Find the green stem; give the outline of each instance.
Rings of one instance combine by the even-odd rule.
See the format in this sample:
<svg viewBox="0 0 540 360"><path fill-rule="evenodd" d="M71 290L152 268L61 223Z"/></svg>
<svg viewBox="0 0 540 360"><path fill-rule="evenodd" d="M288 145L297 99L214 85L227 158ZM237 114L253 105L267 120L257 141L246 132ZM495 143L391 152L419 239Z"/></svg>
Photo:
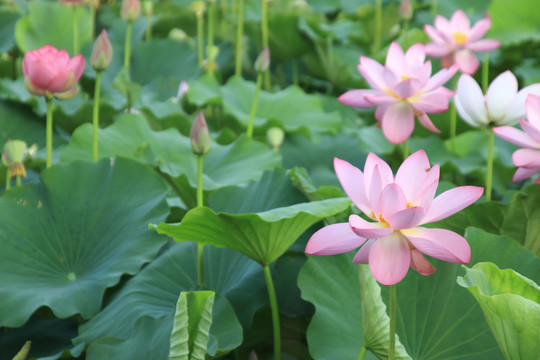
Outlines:
<svg viewBox="0 0 540 360"><path fill-rule="evenodd" d="M375 58L379 51L380 47L382 27L382 0L375 0L374 15L374 33L373 37L372 54Z"/></svg>
<svg viewBox="0 0 540 360"><path fill-rule="evenodd" d="M5 187L6 191L10 189L11 183L11 172L9 166L6 170L6 185Z"/></svg>
<svg viewBox="0 0 540 360"><path fill-rule="evenodd" d="M431 13L435 15L436 13L437 15L438 7L438 1L436 0L432 0L431 11Z"/></svg>
<svg viewBox="0 0 540 360"><path fill-rule="evenodd" d="M125 47L124 68L129 69L130 67L130 57L131 47L132 29L133 23L130 21L127 22L126 32L125 43Z"/></svg>
<svg viewBox="0 0 540 360"><path fill-rule="evenodd" d="M367 350L367 349L364 345L361 350L357 359L358 360L363 360L366 354Z"/></svg>
<svg viewBox="0 0 540 360"><path fill-rule="evenodd" d="M150 14L146 16L147 25L145 33L145 40L147 41L151 41L152 37L152 15Z"/></svg>
<svg viewBox="0 0 540 360"><path fill-rule="evenodd" d="M47 95L45 98L47 107L46 124L46 168L49 168L52 164L52 130L53 126L52 105L52 98L48 98Z"/></svg>
<svg viewBox="0 0 540 360"><path fill-rule="evenodd" d="M212 76L214 75L214 58L213 53L214 53L213 49L214 43L214 33L215 11L215 0L209 0L208 17L208 21L207 54L207 58L208 74Z"/></svg>
<svg viewBox="0 0 540 360"><path fill-rule="evenodd" d="M456 101L452 100L450 106L450 128L451 148L451 152L454 153L456 152L456 136L457 118L457 114L456 109L455 102ZM455 92L457 85L457 79L458 79L457 75L455 75L452 82L452 88Z"/></svg>
<svg viewBox="0 0 540 360"><path fill-rule="evenodd" d="M246 133L247 136L251 138L253 134L254 120L258 104L258 99L262 81L262 77L263 75L264 74L260 73L257 75L257 79L255 92L252 104L249 121Z"/></svg>
<svg viewBox="0 0 540 360"><path fill-rule="evenodd" d="M487 90L489 82L489 52L484 53L484 54L482 70L482 87L484 94L488 91Z"/></svg>
<svg viewBox="0 0 540 360"><path fill-rule="evenodd" d="M236 47L235 70L235 75L242 77L242 52L243 38L244 26L243 22L244 18L244 0L238 0L238 7L237 28Z"/></svg>
<svg viewBox="0 0 540 360"><path fill-rule="evenodd" d="M490 134L489 133L488 152L487 166L486 181L486 196L487 200L491 200L492 190L493 171L494 149L495 134L493 130L489 128Z"/></svg>
<svg viewBox="0 0 540 360"><path fill-rule="evenodd" d="M404 20L403 25L402 31L403 35L403 48L406 49L408 48L408 40L409 24L409 20Z"/></svg>
<svg viewBox="0 0 540 360"><path fill-rule="evenodd" d="M263 49L269 46L268 20L268 6L269 0L262 0L261 7L262 12L261 17L261 22L262 44ZM270 89L271 85L270 80L270 68L264 74L264 84L266 90Z"/></svg>
<svg viewBox="0 0 540 360"><path fill-rule="evenodd" d="M17 175L16 178L16 186L20 186L22 184L21 180L21 176L19 175Z"/></svg>
<svg viewBox="0 0 540 360"><path fill-rule="evenodd" d="M389 353L388 360L395 360L395 344L396 322L396 284L389 286L390 293L389 310L390 324Z"/></svg>
<svg viewBox="0 0 540 360"><path fill-rule="evenodd" d="M197 15L197 33L198 55L198 62L199 68L202 68L204 59L204 23L203 15L201 14L202 15Z"/></svg>
<svg viewBox="0 0 540 360"><path fill-rule="evenodd" d="M98 161L98 139L99 117L99 109L100 95L101 71L97 71L96 75L96 79L94 92L93 115L93 161Z"/></svg>
<svg viewBox="0 0 540 360"><path fill-rule="evenodd" d="M78 14L78 6L73 6L73 47L74 53L73 55L79 54L79 41Z"/></svg>
<svg viewBox="0 0 540 360"><path fill-rule="evenodd" d="M404 160L408 158L409 156L408 140L405 140L403 143L403 156Z"/></svg>
<svg viewBox="0 0 540 360"><path fill-rule="evenodd" d="M280 334L279 313L276 294L269 267L268 265L264 265L263 267L269 298L272 315L273 330L274 342L274 360L281 360L281 343Z"/></svg>
<svg viewBox="0 0 540 360"><path fill-rule="evenodd" d="M95 36L95 32L96 14L96 9L94 6L90 6L91 27L91 40L94 41Z"/></svg>
<svg viewBox="0 0 540 360"><path fill-rule="evenodd" d="M197 207L203 207L203 184L202 180L203 176L203 155L197 155ZM198 285L201 286L204 280L203 267L203 257L204 245L198 244L197 262L198 276Z"/></svg>

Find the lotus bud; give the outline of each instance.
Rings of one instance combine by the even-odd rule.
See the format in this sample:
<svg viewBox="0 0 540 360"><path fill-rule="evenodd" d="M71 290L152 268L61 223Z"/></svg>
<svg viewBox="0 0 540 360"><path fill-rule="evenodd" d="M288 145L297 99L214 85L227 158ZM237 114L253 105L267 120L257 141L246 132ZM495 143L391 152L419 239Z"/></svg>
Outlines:
<svg viewBox="0 0 540 360"><path fill-rule="evenodd" d="M138 0L123 0L121 10L121 17L125 20L129 22L130 22L136 21L140 14L140 1Z"/></svg>
<svg viewBox="0 0 540 360"><path fill-rule="evenodd" d="M153 2L149 0L145 0L147 1L143 1L142 6L143 4L143 9L144 15L148 17L152 16L153 12Z"/></svg>
<svg viewBox="0 0 540 360"><path fill-rule="evenodd" d="M169 39L180 42L186 41L188 39L188 35L181 29L177 28L174 28L170 30L169 35L168 34Z"/></svg>
<svg viewBox="0 0 540 360"><path fill-rule="evenodd" d="M3 164L10 169L10 174L13 179L17 176L26 177L26 171L23 162L27 152L27 147L25 142L20 140L8 140L4 146L1 159Z"/></svg>
<svg viewBox="0 0 540 360"><path fill-rule="evenodd" d="M249 356L248 360L258 360L258 358L254 350L252 350Z"/></svg>
<svg viewBox="0 0 540 360"><path fill-rule="evenodd" d="M267 141L269 145L273 148L273 150L277 152L283 142L284 138L284 132L281 128L277 127L271 127L267 132Z"/></svg>
<svg viewBox="0 0 540 360"><path fill-rule="evenodd" d="M195 13L197 17L202 17L204 13L206 6L204 1L196 1L191 4L190 9Z"/></svg>
<svg viewBox="0 0 540 360"><path fill-rule="evenodd" d="M177 97L179 100L182 99L186 92L187 93L189 90L189 85L187 81L183 80L184 81L181 81L178 88Z"/></svg>
<svg viewBox="0 0 540 360"><path fill-rule="evenodd" d="M91 64L95 71L102 71L107 69L112 59L113 53L113 49L108 37L106 30L102 30L95 42L91 56Z"/></svg>
<svg viewBox="0 0 540 360"><path fill-rule="evenodd" d="M413 7L411 1L412 0L402 0L399 9L399 14L403 20L409 20L412 18L413 14Z"/></svg>
<svg viewBox="0 0 540 360"><path fill-rule="evenodd" d="M262 73L267 71L269 67L270 63L270 52L268 47L265 47L261 52L256 60L255 65L255 69L258 73Z"/></svg>
<svg viewBox="0 0 540 360"><path fill-rule="evenodd" d="M205 120L203 113L199 112L196 117L192 125L190 135L191 144L192 152L197 155L204 155L210 151L211 143L208 127Z"/></svg>

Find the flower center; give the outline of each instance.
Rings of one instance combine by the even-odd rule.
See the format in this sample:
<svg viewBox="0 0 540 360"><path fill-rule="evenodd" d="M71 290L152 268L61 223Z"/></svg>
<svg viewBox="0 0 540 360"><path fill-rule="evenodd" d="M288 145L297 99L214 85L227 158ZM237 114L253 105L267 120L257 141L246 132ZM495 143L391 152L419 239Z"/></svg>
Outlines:
<svg viewBox="0 0 540 360"><path fill-rule="evenodd" d="M454 32L452 35L456 45L463 45L467 42L468 38L467 34L466 34L462 32Z"/></svg>
<svg viewBox="0 0 540 360"><path fill-rule="evenodd" d="M407 80L411 78L411 76L405 75L401 75L401 80L403 81Z"/></svg>

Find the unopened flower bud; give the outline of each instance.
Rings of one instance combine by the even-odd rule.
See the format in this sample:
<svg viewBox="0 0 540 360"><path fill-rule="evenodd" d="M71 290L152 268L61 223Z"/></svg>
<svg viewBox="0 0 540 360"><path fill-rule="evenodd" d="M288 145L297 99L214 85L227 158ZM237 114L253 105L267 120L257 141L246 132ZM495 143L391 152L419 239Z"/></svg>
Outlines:
<svg viewBox="0 0 540 360"><path fill-rule="evenodd" d="M186 92L187 93L189 90L189 85L187 81L183 80L184 81L181 81L178 88L177 97L179 100L182 99Z"/></svg>
<svg viewBox="0 0 540 360"><path fill-rule="evenodd" d="M196 1L191 4L190 9L195 13L197 17L202 17L202 16L204 13L206 6L204 1Z"/></svg>
<svg viewBox="0 0 540 360"><path fill-rule="evenodd" d="M136 21L140 14L140 1L138 0L123 0L121 10L121 17L125 20L129 22L130 22Z"/></svg>
<svg viewBox="0 0 540 360"><path fill-rule="evenodd" d="M284 132L281 128L277 127L273 127L267 130L267 141L269 145L273 148L273 150L277 152L283 142L284 138Z"/></svg>
<svg viewBox="0 0 540 360"><path fill-rule="evenodd" d="M145 16L152 16L153 12L153 2L149 0L146 0L142 2L143 7L143 11Z"/></svg>
<svg viewBox="0 0 540 360"><path fill-rule="evenodd" d="M270 52L268 47L265 47L261 52L256 60L255 65L255 69L258 73L262 73L267 71L269 67L270 63Z"/></svg>
<svg viewBox="0 0 540 360"><path fill-rule="evenodd" d="M107 69L112 59L113 53L113 49L108 37L106 30L102 30L95 42L91 56L91 64L95 71L102 71Z"/></svg>
<svg viewBox="0 0 540 360"><path fill-rule="evenodd" d="M186 41L188 39L188 35L181 29L177 28L174 28L170 30L169 35L168 34L169 39L180 42Z"/></svg>
<svg viewBox="0 0 540 360"><path fill-rule="evenodd" d="M258 360L258 358L254 350L252 350L249 356L248 360Z"/></svg>
<svg viewBox="0 0 540 360"><path fill-rule="evenodd" d="M26 177L26 171L23 162L27 152L27 147L25 142L20 140L8 140L4 146L2 153L2 162L4 166L9 167L11 177L13 178L17 176Z"/></svg>
<svg viewBox="0 0 540 360"><path fill-rule="evenodd" d="M413 14L413 7L411 1L412 0L402 0L399 9L399 14L403 20L409 20L412 18Z"/></svg>
<svg viewBox="0 0 540 360"><path fill-rule="evenodd" d="M190 135L191 144L192 152L197 155L204 155L210 151L211 143L208 127L205 120L203 113L199 112L196 117L192 125Z"/></svg>

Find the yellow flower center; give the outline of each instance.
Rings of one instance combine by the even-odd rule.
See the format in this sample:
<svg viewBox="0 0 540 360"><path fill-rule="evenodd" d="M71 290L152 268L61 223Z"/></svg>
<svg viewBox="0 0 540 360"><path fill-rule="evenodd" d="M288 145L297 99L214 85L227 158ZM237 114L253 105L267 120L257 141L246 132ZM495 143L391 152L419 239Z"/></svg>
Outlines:
<svg viewBox="0 0 540 360"><path fill-rule="evenodd" d="M458 45L464 45L467 41L468 37L467 34L466 34L462 32L454 32L452 35L457 46Z"/></svg>
<svg viewBox="0 0 540 360"><path fill-rule="evenodd" d="M411 78L411 76L406 75L402 75L401 78L402 82L403 81L407 80Z"/></svg>

